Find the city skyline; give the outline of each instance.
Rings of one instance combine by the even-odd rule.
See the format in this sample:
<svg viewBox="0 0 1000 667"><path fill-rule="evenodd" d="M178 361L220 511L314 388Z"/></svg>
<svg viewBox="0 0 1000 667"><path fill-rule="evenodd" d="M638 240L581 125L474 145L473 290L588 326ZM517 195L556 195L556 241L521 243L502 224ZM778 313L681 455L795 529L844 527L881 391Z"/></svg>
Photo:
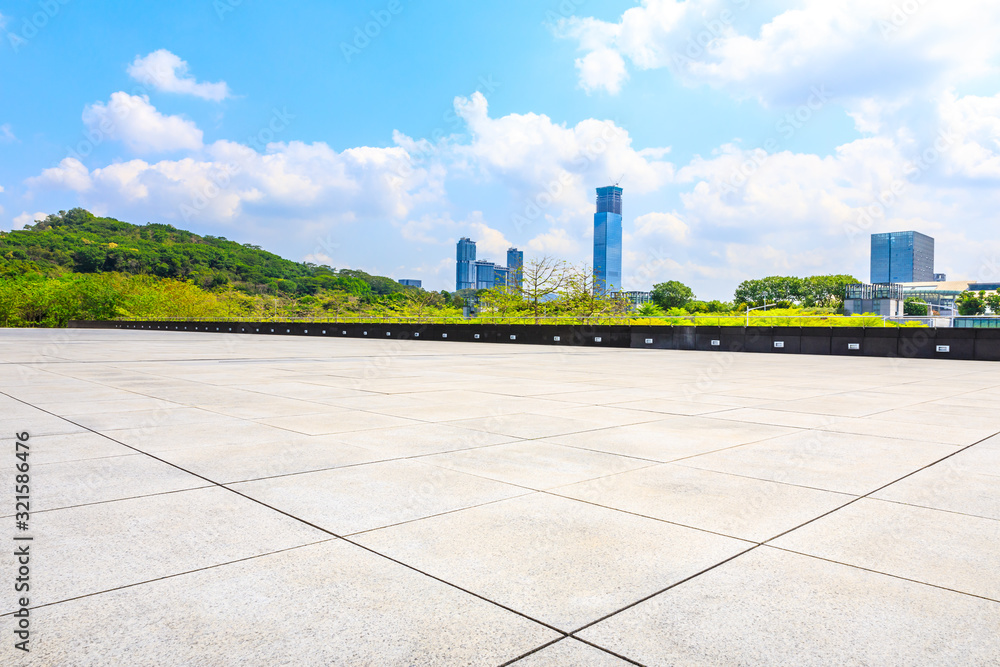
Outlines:
<svg viewBox="0 0 1000 667"><path fill-rule="evenodd" d="M834 3L803 0L787 7L727 0L611 0L596 7L574 0L545 9L524 0L462 8L365 0L351 4L304 2L293 12L284 7L224 1L124 5L111 15L84 3L61 3L50 17L34 2L13 0L0 9L0 49L10 66L0 69L0 152L0 229L19 228L37 217L78 206L134 223L159 222L265 247L291 259L420 280L430 289L451 288L455 238L477 237L482 253L500 260L508 246L577 263L592 260L593 186L624 173L630 212L623 225L623 289L642 289L665 280L685 281L703 298L724 298L742 279L771 275L867 274L869 234L918 228L938 240L937 270L978 280L997 279L1000 251L994 220L1000 185L1000 49L990 28L1000 25L1000 6L967 2L956 8L926 2L907 14L889 0Z"/></svg>

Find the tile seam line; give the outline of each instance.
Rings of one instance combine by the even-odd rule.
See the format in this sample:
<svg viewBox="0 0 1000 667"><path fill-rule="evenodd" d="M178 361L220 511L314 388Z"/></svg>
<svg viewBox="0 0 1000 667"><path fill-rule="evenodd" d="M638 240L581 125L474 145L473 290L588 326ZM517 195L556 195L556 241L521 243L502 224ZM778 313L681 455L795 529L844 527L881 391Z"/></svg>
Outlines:
<svg viewBox="0 0 1000 667"><path fill-rule="evenodd" d="M894 484L952 457L963 451L1000 434L999 432L950 454L932 463L911 472L862 496L858 496L843 505L833 509L779 534L746 550L728 558L669 586L660 591L656 592L591 622L569 633L574 639L576 634L659 595L763 546L770 546L769 543L796 530L836 512Z"/></svg>
<svg viewBox="0 0 1000 667"><path fill-rule="evenodd" d="M328 537L327 538L286 548L227 561L166 575L152 579L126 584L107 589L92 592L29 607L32 611L74 601L126 589L150 584L169 579L249 561L316 545L337 541L341 538ZM11 616L16 612L11 612L0 615L0 618Z"/></svg>
<svg viewBox="0 0 1000 667"><path fill-rule="evenodd" d="M212 488L216 485L212 484L205 484L205 485L179 489L175 489L146 494L97 501L59 507L50 508L39 510L33 510L31 514L42 514L66 510L125 501L156 497ZM16 515L12 514L10 515L0 516L4 520L10 518Z"/></svg>
<svg viewBox="0 0 1000 667"><path fill-rule="evenodd" d="M952 593L979 599L996 604L1000 604L1000 599L989 597L952 588L945 586L900 575L833 559L788 548L765 544L767 548L773 549L823 561L842 566L917 584L932 587Z"/></svg>
<svg viewBox="0 0 1000 667"><path fill-rule="evenodd" d="M871 498L871 500L920 509L946 513L961 516L992 521L1000 522L1000 518L981 515L934 507L884 498ZM1000 483L1000 478L997 482Z"/></svg>
<svg viewBox="0 0 1000 667"><path fill-rule="evenodd" d="M223 489L322 532L335 538L340 539L368 552L404 567L509 612L565 636L569 633L514 609L441 578L428 573L412 565L403 562L306 520L228 487L209 478L162 459L154 455L95 431L87 429L92 432L154 459L205 481L212 485ZM41 408L36 408L65 421L86 429L85 427ZM1 391L0 394L27 405L32 405Z"/></svg>
<svg viewBox="0 0 1000 667"><path fill-rule="evenodd" d="M645 665L622 655L588 641L576 637L566 636L544 644L513 659L503 663L498 667L505 667L516 666L516 663L533 655L562 641L576 641L585 644L630 664L640 667L645 667Z"/></svg>

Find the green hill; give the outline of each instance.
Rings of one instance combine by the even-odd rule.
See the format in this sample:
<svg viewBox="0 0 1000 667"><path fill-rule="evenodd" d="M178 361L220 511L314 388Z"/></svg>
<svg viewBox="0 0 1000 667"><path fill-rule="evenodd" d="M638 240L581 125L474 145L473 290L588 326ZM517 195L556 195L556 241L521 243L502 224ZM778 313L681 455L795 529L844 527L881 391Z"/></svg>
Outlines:
<svg viewBox="0 0 1000 667"><path fill-rule="evenodd" d="M0 275L11 276L38 273L52 277L73 273L83 274L113 272L187 281L207 290L231 287L248 294L282 294L293 297L311 296L327 290L350 293L361 298L405 293L411 290L388 278L348 269L336 271L328 267L290 261L253 245L234 242L221 237L202 236L164 224L151 223L141 226L109 218L98 217L83 209L78 208L52 215L20 231L0 233Z"/></svg>

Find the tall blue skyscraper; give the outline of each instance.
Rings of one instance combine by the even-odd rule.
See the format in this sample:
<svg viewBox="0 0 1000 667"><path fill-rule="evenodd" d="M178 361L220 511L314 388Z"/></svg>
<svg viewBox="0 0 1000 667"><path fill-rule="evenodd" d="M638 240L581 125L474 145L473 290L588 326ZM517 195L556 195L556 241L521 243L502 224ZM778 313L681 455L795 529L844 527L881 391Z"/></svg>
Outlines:
<svg viewBox="0 0 1000 667"><path fill-rule="evenodd" d="M523 285L523 252L514 247L507 249L507 279L506 286L514 288L521 289Z"/></svg>
<svg viewBox="0 0 1000 667"><path fill-rule="evenodd" d="M912 231L871 234L871 283L894 283L931 282L935 280L934 267L934 238Z"/></svg>
<svg viewBox="0 0 1000 667"><path fill-rule="evenodd" d="M463 236L458 242L457 246L456 291L475 287L476 278L474 271L473 265L476 260L476 243L468 238Z"/></svg>
<svg viewBox="0 0 1000 667"><path fill-rule="evenodd" d="M615 186L597 188L597 211L594 218L594 259L595 291L604 293L622 291L622 188Z"/></svg>

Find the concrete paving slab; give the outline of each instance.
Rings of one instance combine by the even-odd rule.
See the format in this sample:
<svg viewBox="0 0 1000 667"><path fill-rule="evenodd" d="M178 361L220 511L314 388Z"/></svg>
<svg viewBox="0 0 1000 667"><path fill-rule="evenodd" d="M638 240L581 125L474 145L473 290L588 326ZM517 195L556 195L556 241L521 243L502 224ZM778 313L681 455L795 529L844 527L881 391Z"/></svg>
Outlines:
<svg viewBox="0 0 1000 667"><path fill-rule="evenodd" d="M177 574L327 539L329 535L224 489L213 487L96 504L33 514L31 524L37 565L30 598L32 605L43 605ZM0 564L7 573L14 570L14 549L4 549ZM4 614L14 611L14 596L4 596L1 608Z"/></svg>
<svg viewBox="0 0 1000 667"><path fill-rule="evenodd" d="M358 535L355 539L368 547L567 632L571 631L694 574L750 547L750 543L540 493ZM442 534L453 536L448 540L440 540Z"/></svg>
<svg viewBox="0 0 1000 667"><path fill-rule="evenodd" d="M855 496L691 468L674 464L660 464L551 490L555 494L746 540L762 542L851 501Z"/></svg>
<svg viewBox="0 0 1000 667"><path fill-rule="evenodd" d="M541 440L517 442L423 457L419 461L537 490L550 489L598 477L602 477L652 465L649 461L583 450L559 445Z"/></svg>
<svg viewBox="0 0 1000 667"><path fill-rule="evenodd" d="M406 425L416 423L411 420L380 414L335 408L331 408L327 411L293 416L273 417L257 420L262 424L306 435L327 435Z"/></svg>
<svg viewBox="0 0 1000 667"><path fill-rule="evenodd" d="M870 499L861 500L773 541L773 546L987 598L1000 602L1000 572L995 568L982 568L984 558L991 562L1000 562L1000 521Z"/></svg>
<svg viewBox="0 0 1000 667"><path fill-rule="evenodd" d="M559 444L664 462L670 461L797 432L793 429L764 425L737 423L700 417L675 416L659 421L621 427L607 428L569 435L555 436L547 438Z"/></svg>
<svg viewBox="0 0 1000 667"><path fill-rule="evenodd" d="M527 493L526 489L409 460L398 460L236 484L231 487L242 493L339 535L347 535L492 502Z"/></svg>
<svg viewBox="0 0 1000 667"><path fill-rule="evenodd" d="M377 453L380 458L393 458L417 456L470 449L514 441L513 437L464 428L444 423L417 423L419 424L339 434L336 436L339 441L365 448Z"/></svg>
<svg viewBox="0 0 1000 667"><path fill-rule="evenodd" d="M956 451L955 447L936 443L908 442L900 440L820 431L808 431L722 451L705 454L684 460L681 464L697 468L857 495L867 494L911 472L941 459Z"/></svg>
<svg viewBox="0 0 1000 667"><path fill-rule="evenodd" d="M645 665L763 665L792 664L808 666L847 665L994 665L1000 652L1000 604L843 565L765 547L761 547L579 633L580 637Z"/></svg>
<svg viewBox="0 0 1000 667"><path fill-rule="evenodd" d="M516 667L623 667L632 664L614 656L605 651L572 638L566 638L511 664Z"/></svg>
<svg viewBox="0 0 1000 667"><path fill-rule="evenodd" d="M36 611L37 627L46 628L30 664L94 666L135 664L358 665L496 666L560 636L554 631L452 587L339 540L334 540L68 602ZM2 649L13 651L6 641Z"/></svg>

